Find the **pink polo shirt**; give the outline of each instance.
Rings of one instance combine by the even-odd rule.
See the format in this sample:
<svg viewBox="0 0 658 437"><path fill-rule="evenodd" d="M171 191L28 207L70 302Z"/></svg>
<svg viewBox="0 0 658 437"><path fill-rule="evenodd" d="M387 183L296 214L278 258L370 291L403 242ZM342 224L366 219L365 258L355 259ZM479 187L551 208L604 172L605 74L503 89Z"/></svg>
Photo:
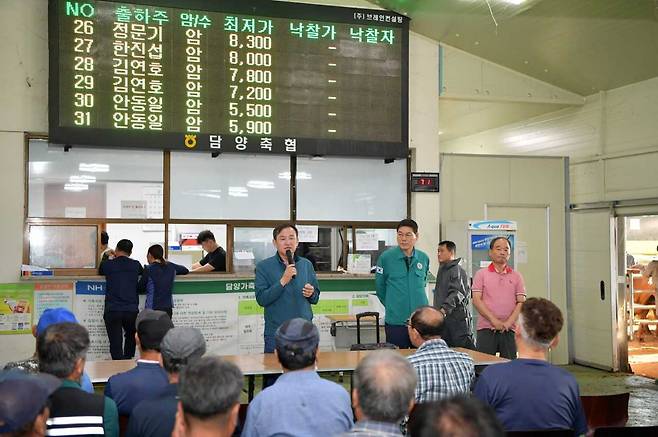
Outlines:
<svg viewBox="0 0 658 437"><path fill-rule="evenodd" d="M472 292L482 292L482 300L487 307L499 320L504 321L511 315L516 305L516 295L526 295L526 292L523 279L520 273L515 271L507 265L502 273L497 272L492 262L488 267L478 270L474 277L472 287ZM479 316L477 322L477 329L490 329L494 327L484 316Z"/></svg>

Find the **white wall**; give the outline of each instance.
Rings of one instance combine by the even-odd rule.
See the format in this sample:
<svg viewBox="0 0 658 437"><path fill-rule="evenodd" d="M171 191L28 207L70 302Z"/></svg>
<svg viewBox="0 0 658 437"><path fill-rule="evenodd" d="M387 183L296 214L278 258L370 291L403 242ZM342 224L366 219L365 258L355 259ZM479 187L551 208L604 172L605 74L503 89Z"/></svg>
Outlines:
<svg viewBox="0 0 658 437"><path fill-rule="evenodd" d="M439 74L438 43L422 36L411 33L410 38L410 68L409 79L410 85L409 110L410 146L413 150L412 171L427 172L439 172L440 167L439 158L439 122L438 97L439 91L438 80ZM430 256L432 271L438 265L434 255L439 239L439 195L435 193L412 193L411 198L411 216L419 223L419 234L418 247Z"/></svg>
<svg viewBox="0 0 658 437"><path fill-rule="evenodd" d="M658 77L587 97L585 106L566 109L487 131L442 143L442 151L456 153L519 154L562 156L570 156L571 201L575 203L658 197L658 180L655 176L655 170L658 166L658 124L655 119L658 112Z"/></svg>

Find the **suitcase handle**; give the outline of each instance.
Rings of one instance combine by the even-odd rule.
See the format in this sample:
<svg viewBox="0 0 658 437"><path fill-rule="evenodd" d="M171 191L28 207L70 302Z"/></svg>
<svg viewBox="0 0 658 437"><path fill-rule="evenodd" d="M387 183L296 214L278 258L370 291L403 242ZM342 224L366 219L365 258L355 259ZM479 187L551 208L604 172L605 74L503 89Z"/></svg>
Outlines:
<svg viewBox="0 0 658 437"><path fill-rule="evenodd" d="M379 312L362 312L355 315L357 327L357 344L361 344L361 340L360 333L361 335L360 326L360 322L361 318L366 317L375 317L376 321L375 325L376 335L376 342L380 344L379 321Z"/></svg>

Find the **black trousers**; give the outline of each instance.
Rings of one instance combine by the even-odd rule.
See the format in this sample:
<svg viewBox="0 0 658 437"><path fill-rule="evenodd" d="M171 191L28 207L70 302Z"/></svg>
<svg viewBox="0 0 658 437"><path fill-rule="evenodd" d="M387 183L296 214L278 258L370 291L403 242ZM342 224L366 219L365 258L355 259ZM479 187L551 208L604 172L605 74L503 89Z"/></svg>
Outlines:
<svg viewBox="0 0 658 437"><path fill-rule="evenodd" d="M517 359L517 351L514 336L514 331L496 331L489 329L481 329L477 331L477 350L494 356L498 351L501 357L511 359Z"/></svg>
<svg viewBox="0 0 658 437"><path fill-rule="evenodd" d="M138 312L114 311L109 311L104 314L104 319L110 345L110 352L113 360L130 359L134 357L136 345L135 338L136 329L135 324Z"/></svg>
<svg viewBox="0 0 658 437"><path fill-rule="evenodd" d="M386 342L391 343L397 346L401 349L406 349L413 348L408 333L407 326L403 325L402 326L385 324Z"/></svg>
<svg viewBox="0 0 658 437"><path fill-rule="evenodd" d="M444 339L449 347L460 347L475 350L475 344L472 331L471 332L472 321L470 315L463 306L458 306L446 317L442 329L441 337Z"/></svg>

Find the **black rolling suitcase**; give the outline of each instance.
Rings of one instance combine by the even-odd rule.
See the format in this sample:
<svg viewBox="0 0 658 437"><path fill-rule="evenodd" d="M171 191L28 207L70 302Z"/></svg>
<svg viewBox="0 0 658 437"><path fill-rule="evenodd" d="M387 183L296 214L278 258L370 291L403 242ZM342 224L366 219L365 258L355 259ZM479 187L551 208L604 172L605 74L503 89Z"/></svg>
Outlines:
<svg viewBox="0 0 658 437"><path fill-rule="evenodd" d="M352 351L377 350L378 349L397 349L397 346L390 343L380 343L379 320L379 312L364 312L356 314L357 334L357 344L353 344L350 349ZM376 333L376 343L361 344L361 330L360 320L364 317L375 317L376 321L375 327Z"/></svg>

